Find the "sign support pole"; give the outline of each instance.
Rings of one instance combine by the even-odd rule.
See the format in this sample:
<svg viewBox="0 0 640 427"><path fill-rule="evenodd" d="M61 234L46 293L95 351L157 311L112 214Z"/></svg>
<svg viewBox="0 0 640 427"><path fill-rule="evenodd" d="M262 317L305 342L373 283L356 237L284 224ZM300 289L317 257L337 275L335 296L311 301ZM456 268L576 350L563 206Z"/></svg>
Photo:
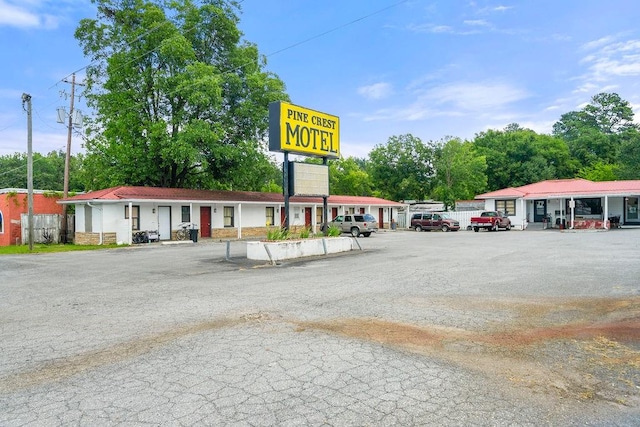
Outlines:
<svg viewBox="0 0 640 427"><path fill-rule="evenodd" d="M284 221L283 228L288 231L290 226L289 215L290 211L289 200L290 195L289 180L289 165L288 152L286 151L284 152L283 171L283 188L285 217Z"/></svg>
<svg viewBox="0 0 640 427"><path fill-rule="evenodd" d="M328 234L328 196L323 196L323 221L322 230L324 235L327 236ZM328 159L327 157L323 157L323 165L324 165L328 167ZM330 192L330 187L329 189L329 194Z"/></svg>

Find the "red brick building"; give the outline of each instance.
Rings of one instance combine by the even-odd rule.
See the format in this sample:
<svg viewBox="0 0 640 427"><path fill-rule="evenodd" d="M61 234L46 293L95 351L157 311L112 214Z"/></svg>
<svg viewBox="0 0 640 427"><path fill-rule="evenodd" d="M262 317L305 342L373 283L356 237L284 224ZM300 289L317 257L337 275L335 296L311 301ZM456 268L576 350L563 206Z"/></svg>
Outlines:
<svg viewBox="0 0 640 427"><path fill-rule="evenodd" d="M21 230L21 214L28 213L28 195L26 189L17 189L9 188L7 189L0 189L0 246L20 244L22 239ZM57 203L61 196L56 193L34 190L33 199L33 214L57 214L61 215L63 212L63 206Z"/></svg>

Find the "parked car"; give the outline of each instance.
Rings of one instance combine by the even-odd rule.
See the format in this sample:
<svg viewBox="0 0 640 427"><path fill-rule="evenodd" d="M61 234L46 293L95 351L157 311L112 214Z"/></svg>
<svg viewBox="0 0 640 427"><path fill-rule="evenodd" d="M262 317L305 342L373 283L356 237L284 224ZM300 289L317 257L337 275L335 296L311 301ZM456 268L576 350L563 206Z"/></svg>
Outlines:
<svg viewBox="0 0 640 427"><path fill-rule="evenodd" d="M416 231L431 230L441 230L445 232L450 231L457 231L460 229L460 225L458 221L452 218L446 213L439 212L437 213L415 213L412 215L410 227Z"/></svg>
<svg viewBox="0 0 640 427"><path fill-rule="evenodd" d="M378 226L376 219L372 214L347 214L345 215L340 215L334 218L329 224L331 226L336 226L344 233L351 233L352 236L357 237L361 235L368 238L373 232L377 232Z"/></svg>
<svg viewBox="0 0 640 427"><path fill-rule="evenodd" d="M511 230L511 222L508 216L502 212L496 211L483 211L479 217L471 217L470 221L470 225L475 232L477 232L481 229L485 229L489 231L496 231L502 228L507 230Z"/></svg>

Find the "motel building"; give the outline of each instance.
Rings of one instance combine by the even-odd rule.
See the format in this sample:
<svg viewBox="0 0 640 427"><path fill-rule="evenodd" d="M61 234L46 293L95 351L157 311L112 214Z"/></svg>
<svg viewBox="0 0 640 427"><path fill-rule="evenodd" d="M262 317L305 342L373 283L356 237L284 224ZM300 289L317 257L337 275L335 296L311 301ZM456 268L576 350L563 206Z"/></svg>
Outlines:
<svg viewBox="0 0 640 427"><path fill-rule="evenodd" d="M484 200L486 210L494 210L506 212L515 228L525 229L531 223L540 223L544 228L573 229L609 229L624 225L640 225L638 209L640 196L640 180L594 182L583 179L562 179L558 180L549 180L514 188L507 188L479 195L475 199Z"/></svg>
<svg viewBox="0 0 640 427"><path fill-rule="evenodd" d="M141 231L156 231L160 241L177 240L176 234L182 223L189 223L195 226L199 238L224 239L243 239L264 237L270 227L280 228L285 222L284 198L282 194L274 193L120 186L82 194L63 199L59 203L75 206L75 233L74 240L76 244L133 244L133 233ZM332 195L328 197L328 221L338 215L353 213L369 213L376 217L380 229L390 229L392 220L397 221L398 212L403 204L374 197L342 196ZM296 231L306 227L315 233L320 232L323 220L323 197L294 197L289 199L290 229Z"/></svg>

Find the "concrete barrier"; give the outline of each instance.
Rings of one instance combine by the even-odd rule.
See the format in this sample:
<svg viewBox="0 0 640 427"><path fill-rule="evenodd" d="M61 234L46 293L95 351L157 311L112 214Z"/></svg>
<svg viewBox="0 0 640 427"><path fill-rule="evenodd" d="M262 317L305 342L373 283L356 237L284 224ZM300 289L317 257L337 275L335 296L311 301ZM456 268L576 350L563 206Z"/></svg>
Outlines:
<svg viewBox="0 0 640 427"><path fill-rule="evenodd" d="M274 262L282 260L312 256L323 255L354 250L355 246L353 238L341 237L331 237L327 238L309 239L280 241L274 242L247 242L247 258L254 260L261 260Z"/></svg>

